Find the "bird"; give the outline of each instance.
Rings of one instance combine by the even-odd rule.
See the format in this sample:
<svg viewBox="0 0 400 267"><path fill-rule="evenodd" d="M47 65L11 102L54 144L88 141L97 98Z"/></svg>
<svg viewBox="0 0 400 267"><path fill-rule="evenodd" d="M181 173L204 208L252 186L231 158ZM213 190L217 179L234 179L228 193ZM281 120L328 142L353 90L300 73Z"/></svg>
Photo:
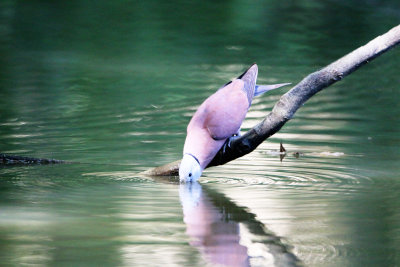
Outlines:
<svg viewBox="0 0 400 267"><path fill-rule="evenodd" d="M269 85L256 85L258 71L258 67L255 62L241 75L225 84L203 102L199 107L191 119L187 127L187 132L183 150L183 156L179 168L179 176L180 182L195 182L200 178L203 171L212 160L220 149L229 138L237 138L240 134L240 128L252 103L253 98L270 90L282 87L291 83L284 83Z"/></svg>

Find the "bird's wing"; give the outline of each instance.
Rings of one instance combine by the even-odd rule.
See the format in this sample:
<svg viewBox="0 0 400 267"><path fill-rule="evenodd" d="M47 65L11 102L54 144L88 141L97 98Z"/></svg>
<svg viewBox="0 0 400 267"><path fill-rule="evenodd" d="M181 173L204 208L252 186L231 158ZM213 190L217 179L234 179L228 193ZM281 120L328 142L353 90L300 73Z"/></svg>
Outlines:
<svg viewBox="0 0 400 267"><path fill-rule="evenodd" d="M252 64L249 68L236 78L236 79L240 79L244 81L245 83L243 90L245 91L248 96L249 101L250 105L254 94L254 89L257 77L258 72L258 68L256 63ZM219 90L227 86L233 82L231 81L230 81L225 84L219 88Z"/></svg>
<svg viewBox="0 0 400 267"><path fill-rule="evenodd" d="M251 105L252 100L254 96L255 88L258 72L258 68L257 64L253 64L251 67L237 78L243 80L244 84L243 90L247 95L249 106Z"/></svg>

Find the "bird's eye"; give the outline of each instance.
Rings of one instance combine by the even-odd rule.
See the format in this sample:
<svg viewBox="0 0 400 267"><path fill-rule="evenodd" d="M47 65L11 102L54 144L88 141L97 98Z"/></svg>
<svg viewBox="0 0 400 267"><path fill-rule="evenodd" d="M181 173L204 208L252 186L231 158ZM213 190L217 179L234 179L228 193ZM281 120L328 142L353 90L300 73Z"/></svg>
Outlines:
<svg viewBox="0 0 400 267"><path fill-rule="evenodd" d="M192 175L192 173L189 173L189 177L193 176Z"/></svg>

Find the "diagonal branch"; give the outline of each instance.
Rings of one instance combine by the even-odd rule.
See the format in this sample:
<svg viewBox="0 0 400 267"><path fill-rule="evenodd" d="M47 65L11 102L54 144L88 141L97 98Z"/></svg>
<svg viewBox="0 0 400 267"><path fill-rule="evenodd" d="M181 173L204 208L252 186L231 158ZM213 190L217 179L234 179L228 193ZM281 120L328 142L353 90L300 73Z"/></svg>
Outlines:
<svg viewBox="0 0 400 267"><path fill-rule="evenodd" d="M377 37L365 45L357 49L334 62L320 70L310 74L294 87L282 96L273 109L263 120L239 138L233 139L225 144L207 167L221 165L252 152L255 148L265 140L280 130L285 123L291 119L296 111L311 97L323 89L342 79L362 66L400 43L400 24L386 33ZM151 175L177 175L180 161L176 161L172 163L145 171L144 174Z"/></svg>

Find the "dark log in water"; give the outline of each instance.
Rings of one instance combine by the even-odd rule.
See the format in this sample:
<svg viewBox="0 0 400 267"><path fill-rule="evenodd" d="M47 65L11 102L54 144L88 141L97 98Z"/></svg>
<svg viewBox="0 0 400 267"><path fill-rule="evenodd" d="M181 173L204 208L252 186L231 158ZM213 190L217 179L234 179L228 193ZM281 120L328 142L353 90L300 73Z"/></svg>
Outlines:
<svg viewBox="0 0 400 267"><path fill-rule="evenodd" d="M0 153L0 165L30 165L37 164L41 165L50 164L55 164L68 163L68 162L61 160L51 159L37 158L21 156L4 154Z"/></svg>

